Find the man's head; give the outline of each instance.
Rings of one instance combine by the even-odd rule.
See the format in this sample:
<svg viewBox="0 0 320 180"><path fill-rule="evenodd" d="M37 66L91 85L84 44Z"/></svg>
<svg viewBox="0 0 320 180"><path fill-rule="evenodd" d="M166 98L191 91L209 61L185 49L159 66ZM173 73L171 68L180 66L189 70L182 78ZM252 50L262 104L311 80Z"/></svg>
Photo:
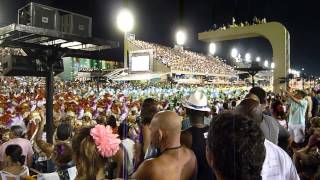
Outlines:
<svg viewBox="0 0 320 180"><path fill-rule="evenodd" d="M141 110L141 114L142 122L144 124L149 124L151 121L154 115L159 111L158 108L158 103L155 99L151 98L147 98L147 100L146 98L142 104Z"/></svg>
<svg viewBox="0 0 320 180"><path fill-rule="evenodd" d="M246 95L245 98L246 99L251 99L256 101L259 102L260 105L260 100L258 96L252 93L250 93Z"/></svg>
<svg viewBox="0 0 320 180"><path fill-rule="evenodd" d="M310 93L310 96L313 97L317 95L317 91L313 89Z"/></svg>
<svg viewBox="0 0 320 180"><path fill-rule="evenodd" d="M10 134L9 135L10 139L17 138L24 138L25 134L25 129L20 126L12 126L10 130Z"/></svg>
<svg viewBox="0 0 320 180"><path fill-rule="evenodd" d="M181 119L175 112L169 111L163 111L158 113L153 117L153 118L150 124L151 136L151 145L156 148L160 148L164 146L169 143L176 141L174 140L179 140L180 142Z"/></svg>
<svg viewBox="0 0 320 180"><path fill-rule="evenodd" d="M254 87L250 89L249 93L255 94L259 99L261 105L262 104L266 104L266 100L267 96L266 91L260 87Z"/></svg>
<svg viewBox="0 0 320 180"><path fill-rule="evenodd" d="M255 100L251 99L245 99L237 106L235 112L238 112L236 113L241 114L248 117L249 118L254 120L255 122L260 123L262 121L263 117L263 110L259 103Z"/></svg>
<svg viewBox="0 0 320 180"><path fill-rule="evenodd" d="M210 108L208 106L208 101L206 96L201 90L197 90L189 96L187 100L183 101L182 104L186 109L186 113L189 118L191 122L196 123L203 123L203 120L207 113L208 112L210 112Z"/></svg>
<svg viewBox="0 0 320 180"><path fill-rule="evenodd" d="M209 129L207 148L206 155L208 163L214 170L216 176L225 179L237 179L241 180L252 179L261 179L261 175L260 175L265 157L264 137L258 125L252 120L242 115L228 112L218 115L216 121L212 122Z"/></svg>
<svg viewBox="0 0 320 180"><path fill-rule="evenodd" d="M57 140L63 141L67 140L72 137L72 127L70 123L61 123L57 128L56 136Z"/></svg>
<svg viewBox="0 0 320 180"><path fill-rule="evenodd" d="M301 90L297 90L295 93L294 97L301 100L301 99L305 98L307 94L303 91Z"/></svg>

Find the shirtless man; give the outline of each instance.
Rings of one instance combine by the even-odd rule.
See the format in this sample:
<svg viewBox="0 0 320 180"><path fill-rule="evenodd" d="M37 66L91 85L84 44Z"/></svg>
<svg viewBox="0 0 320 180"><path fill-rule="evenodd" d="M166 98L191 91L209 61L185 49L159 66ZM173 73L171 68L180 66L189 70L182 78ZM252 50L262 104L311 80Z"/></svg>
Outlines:
<svg viewBox="0 0 320 180"><path fill-rule="evenodd" d="M160 155L156 158L144 161L133 175L132 178L142 180L146 179L151 180L191 180L196 179L197 175L197 163L196 158L193 152L180 144L180 136L181 122L180 118L176 113L169 111L164 111L156 114L153 118L150 125L151 135L151 145L155 148L159 149Z"/></svg>

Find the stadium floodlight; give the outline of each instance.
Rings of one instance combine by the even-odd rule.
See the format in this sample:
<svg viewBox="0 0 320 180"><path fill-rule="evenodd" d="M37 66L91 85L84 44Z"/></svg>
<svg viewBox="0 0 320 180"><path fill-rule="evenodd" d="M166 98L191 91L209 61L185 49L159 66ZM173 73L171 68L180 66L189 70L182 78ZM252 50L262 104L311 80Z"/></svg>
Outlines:
<svg viewBox="0 0 320 180"><path fill-rule="evenodd" d="M179 46L181 46L185 44L186 40L187 36L186 38L186 33L182 30L178 30L176 34L176 41Z"/></svg>
<svg viewBox="0 0 320 180"><path fill-rule="evenodd" d="M119 13L117 17L117 25L118 27L121 31L126 33L132 31L132 30L134 26L134 19L133 14L129 11L131 10L126 9L122 9Z"/></svg>
<svg viewBox="0 0 320 180"><path fill-rule="evenodd" d="M300 73L302 73L300 71L296 71L297 78L298 77L300 77Z"/></svg>
<svg viewBox="0 0 320 180"><path fill-rule="evenodd" d="M306 69L302 68L302 72L303 71Z"/></svg>
<svg viewBox="0 0 320 180"><path fill-rule="evenodd" d="M267 67L269 66L269 61L267 60L264 61L264 66Z"/></svg>
<svg viewBox="0 0 320 180"><path fill-rule="evenodd" d="M273 69L275 68L275 63L273 61L270 66L272 70Z"/></svg>
<svg viewBox="0 0 320 180"><path fill-rule="evenodd" d="M216 44L214 43L210 43L209 46L209 53L212 55L214 55L216 51Z"/></svg>
<svg viewBox="0 0 320 180"><path fill-rule="evenodd" d="M235 48L234 47L231 51L231 57L233 58L237 58L238 54L238 50Z"/></svg>
<svg viewBox="0 0 320 180"><path fill-rule="evenodd" d="M251 54L250 53L246 53L245 56L245 61L247 62L251 62Z"/></svg>
<svg viewBox="0 0 320 180"><path fill-rule="evenodd" d="M260 62L261 60L261 58L260 57L256 57L256 62Z"/></svg>

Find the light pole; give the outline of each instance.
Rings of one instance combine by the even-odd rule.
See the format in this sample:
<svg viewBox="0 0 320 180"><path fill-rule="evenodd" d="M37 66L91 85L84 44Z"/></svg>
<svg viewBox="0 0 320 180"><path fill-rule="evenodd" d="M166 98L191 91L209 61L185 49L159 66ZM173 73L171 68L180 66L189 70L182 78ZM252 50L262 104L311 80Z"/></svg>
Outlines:
<svg viewBox="0 0 320 180"><path fill-rule="evenodd" d="M237 49L235 48L234 47L231 51L231 57L235 59L236 59L239 53Z"/></svg>
<svg viewBox="0 0 320 180"><path fill-rule="evenodd" d="M265 68L269 67L269 62L270 61L266 60L264 62L264 67L267 67Z"/></svg>
<svg viewBox="0 0 320 180"><path fill-rule="evenodd" d="M273 61L270 66L272 70L273 69L275 68L275 63Z"/></svg>
<svg viewBox="0 0 320 180"><path fill-rule="evenodd" d="M214 43L210 43L209 46L209 52L213 57L216 51L216 44Z"/></svg>
<svg viewBox="0 0 320 180"><path fill-rule="evenodd" d="M245 56L245 61L248 63L252 62L251 61L251 54L250 53L246 53Z"/></svg>
<svg viewBox="0 0 320 180"><path fill-rule="evenodd" d="M127 53L128 46L128 42L127 38L128 32L132 31L132 30L134 26L134 19L133 15L130 10L125 8L125 9L120 10L120 11L117 17L117 25L120 31L121 30L124 34L124 68L128 68L128 51Z"/></svg>
<svg viewBox="0 0 320 180"><path fill-rule="evenodd" d="M256 62L260 62L261 60L261 58L260 57L256 57Z"/></svg>
<svg viewBox="0 0 320 180"><path fill-rule="evenodd" d="M181 29L177 31L176 36L176 41L177 45L182 46L185 44L187 37L186 32L183 30Z"/></svg>

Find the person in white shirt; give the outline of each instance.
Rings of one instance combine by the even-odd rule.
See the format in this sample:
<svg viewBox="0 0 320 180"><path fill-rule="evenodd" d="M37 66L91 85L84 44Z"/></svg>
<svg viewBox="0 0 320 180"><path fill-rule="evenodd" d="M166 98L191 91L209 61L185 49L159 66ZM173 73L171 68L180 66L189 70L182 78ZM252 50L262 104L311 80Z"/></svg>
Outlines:
<svg viewBox="0 0 320 180"><path fill-rule="evenodd" d="M126 164L125 165L128 171L128 173L130 176L133 172L134 168L133 163L134 156L135 150L134 152L135 146L135 144L133 140L132 140L128 137L129 133L129 131L130 127L127 125L123 123L122 122L118 128L118 131L119 137L123 146L127 156L125 156L126 160Z"/></svg>
<svg viewBox="0 0 320 180"><path fill-rule="evenodd" d="M265 139L264 144L266 151L266 155L261 174L263 180L298 180L300 179L296 170L296 168L288 154L278 146Z"/></svg>
<svg viewBox="0 0 320 180"><path fill-rule="evenodd" d="M291 137L296 145L303 143L305 138L305 122L306 124L305 114L307 110L308 103L305 97L306 95L304 91L298 90L294 95L288 91L285 91L290 99L291 99L289 113L289 118L288 129Z"/></svg>

